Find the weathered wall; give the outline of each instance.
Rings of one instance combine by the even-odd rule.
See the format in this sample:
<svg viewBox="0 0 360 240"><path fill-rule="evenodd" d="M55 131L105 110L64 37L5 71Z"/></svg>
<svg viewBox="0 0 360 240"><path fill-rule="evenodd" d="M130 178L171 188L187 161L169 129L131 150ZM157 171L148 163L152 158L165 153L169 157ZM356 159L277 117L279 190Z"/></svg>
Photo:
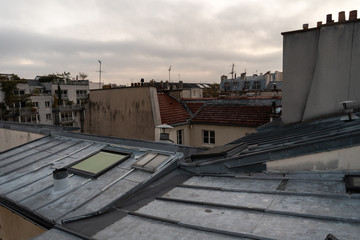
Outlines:
<svg viewBox="0 0 360 240"><path fill-rule="evenodd" d="M211 148L217 146L221 146L244 136L247 134L256 132L255 128L246 127L228 126L215 125L195 124L190 125L190 142L191 146L196 147L202 147ZM210 130L215 131L215 144L203 144L203 137L202 130Z"/></svg>
<svg viewBox="0 0 360 240"><path fill-rule="evenodd" d="M34 237L46 231L46 230L36 225L24 218L11 211L4 207L0 206L0 239L5 240L26 240Z"/></svg>
<svg viewBox="0 0 360 240"><path fill-rule="evenodd" d="M45 136L43 135L29 132L25 132L7 129L0 128L0 152L10 149L37 139L38 139Z"/></svg>
<svg viewBox="0 0 360 240"><path fill-rule="evenodd" d="M359 159L360 151L360 146L356 146L358 147L346 148L332 151L313 154L296 157L280 160L267 162L267 170L286 171L303 171L314 170L318 171L325 170L331 170L354 171L360 171L360 163Z"/></svg>
<svg viewBox="0 0 360 240"><path fill-rule="evenodd" d="M95 90L90 92L88 110L87 108L84 127L85 133L124 138L151 140L155 140L155 127L161 124L160 120L160 116L156 89L151 87L143 87L139 88L123 88L117 89Z"/></svg>
<svg viewBox="0 0 360 240"><path fill-rule="evenodd" d="M312 30L314 31L301 32L284 35L283 44L283 75L284 79L283 86L283 92L282 105L283 109L282 116L282 121L285 123L297 122L301 121L304 112L308 94L310 90L312 80L315 67L319 30Z"/></svg>
<svg viewBox="0 0 360 240"><path fill-rule="evenodd" d="M341 103L342 101L349 100L357 101L356 108L360 107L360 73L357 68L360 66L360 21L356 21L334 24L324 25L320 28L309 30L284 33L283 62L284 79L283 98L283 110L282 119L284 123L307 121L329 115L342 113L343 109Z"/></svg>

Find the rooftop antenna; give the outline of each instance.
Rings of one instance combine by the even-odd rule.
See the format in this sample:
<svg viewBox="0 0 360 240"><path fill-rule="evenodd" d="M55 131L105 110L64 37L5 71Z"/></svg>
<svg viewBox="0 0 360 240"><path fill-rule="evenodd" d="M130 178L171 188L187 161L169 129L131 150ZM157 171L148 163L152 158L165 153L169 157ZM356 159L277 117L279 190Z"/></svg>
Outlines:
<svg viewBox="0 0 360 240"><path fill-rule="evenodd" d="M102 63L99 59L98 61L100 65L99 76L99 89L101 89L101 71L102 73L101 66Z"/></svg>
<svg viewBox="0 0 360 240"><path fill-rule="evenodd" d="M171 71L171 66L172 68L171 64L168 71L169 71L169 83L171 79L170 73Z"/></svg>
<svg viewBox="0 0 360 240"><path fill-rule="evenodd" d="M232 69L230 73L228 74L231 74L232 78L233 80L234 78L234 72L235 74L234 68L235 66L233 62L232 67Z"/></svg>

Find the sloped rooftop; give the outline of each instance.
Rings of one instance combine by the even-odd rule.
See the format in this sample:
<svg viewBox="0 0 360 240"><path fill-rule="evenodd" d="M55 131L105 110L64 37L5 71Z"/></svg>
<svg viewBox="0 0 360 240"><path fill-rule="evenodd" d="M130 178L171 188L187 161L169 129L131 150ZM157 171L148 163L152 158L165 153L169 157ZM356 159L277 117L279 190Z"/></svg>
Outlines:
<svg viewBox="0 0 360 240"><path fill-rule="evenodd" d="M58 224L67 219L80 218L84 216L95 214L107 209L116 201L124 197L160 176L164 169L176 167L176 162L183 157L183 153L168 150L165 144L158 144L157 148L148 148L156 145L144 142L143 147L110 143L115 139L109 138L109 142L103 142L101 138L88 137L92 140L55 134L51 136L47 136L4 152L0 153L0 195L1 203L19 210L32 217L40 218L49 225ZM111 167L108 171L97 177L86 176L75 173L68 175L69 185L65 190L56 191L52 174L55 169L65 168L69 170L70 166L97 153L105 148L128 155L128 157L117 165ZM133 164L147 154L160 155L166 160L165 164L159 165L159 169L152 171L135 168Z"/></svg>
<svg viewBox="0 0 360 240"><path fill-rule="evenodd" d="M191 160L181 163L182 168L198 173L246 171L259 171L266 170L266 163L270 161L279 160L294 157L352 147L360 145L360 119L346 122L340 120L340 116L326 119L308 123L302 123L285 126L277 124L267 127L260 127L258 133L254 133L234 141L225 146L212 149L210 155L207 151L192 156ZM324 170L327 168L322 169L320 165L318 170ZM231 151L227 150L230 146Z"/></svg>
<svg viewBox="0 0 360 240"><path fill-rule="evenodd" d="M161 120L163 124L168 124L170 125L180 123L186 123L189 118L190 120L190 116L182 104L175 99L166 94L158 93L158 97L160 112Z"/></svg>
<svg viewBox="0 0 360 240"><path fill-rule="evenodd" d="M224 124L231 124L236 125L253 127L260 126L269 122L270 120L270 115L272 112L272 108L269 106L254 106L232 105L227 105L216 104L212 105L206 105L192 118L191 123L201 123Z"/></svg>
<svg viewBox="0 0 360 240"><path fill-rule="evenodd" d="M186 102L187 107L189 108L192 113L193 114L194 114L205 104L201 102Z"/></svg>
<svg viewBox="0 0 360 240"><path fill-rule="evenodd" d="M174 188L145 206L135 211L128 212L128 216L116 222L94 235L96 239L191 239L296 239L315 239L324 240L330 234L340 239L357 239L360 233L360 196L346 194L343 179L343 173L329 173L325 174L317 173L260 173L258 174L240 174L221 176L194 176L182 184Z"/></svg>

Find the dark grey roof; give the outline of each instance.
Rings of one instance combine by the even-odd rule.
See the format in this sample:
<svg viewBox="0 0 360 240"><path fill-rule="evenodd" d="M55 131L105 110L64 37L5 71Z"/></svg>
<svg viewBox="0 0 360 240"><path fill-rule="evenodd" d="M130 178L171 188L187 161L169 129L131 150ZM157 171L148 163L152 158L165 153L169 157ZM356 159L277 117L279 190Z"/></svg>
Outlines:
<svg viewBox="0 0 360 240"><path fill-rule="evenodd" d="M143 147L141 148L113 144L106 142L92 141L79 138L60 136L48 136L4 152L0 154L0 196L1 202L46 220L51 224L52 222L59 223L67 219L79 218L106 210L116 201L127 196L132 192L162 175L165 169L176 167L176 162L183 157L182 153ZM56 169L60 169L78 161L97 152L108 145L117 150L131 153L131 157L97 178L96 179L84 177L74 174L69 176L70 186L64 190L56 192L53 185L52 172ZM149 152L161 153L169 156L170 162L161 169L153 173L132 168L132 164L141 156Z"/></svg>
<svg viewBox="0 0 360 240"><path fill-rule="evenodd" d="M27 80L29 86L38 86L43 87L40 82L39 80L35 79L33 80Z"/></svg>
<svg viewBox="0 0 360 240"><path fill-rule="evenodd" d="M272 90L274 89L274 85L276 85L276 89L278 90L282 90L283 86L283 81L271 81L266 87L267 90Z"/></svg>
<svg viewBox="0 0 360 240"><path fill-rule="evenodd" d="M96 239L205 239L325 239L327 235L331 233L339 239L357 239L360 233L360 197L346 194L343 180L343 174L339 173L320 174L316 173L295 173L291 174L279 173L262 173L260 174L241 174L222 176L195 176L138 210L128 212L128 216L116 222L94 235Z"/></svg>
<svg viewBox="0 0 360 240"><path fill-rule="evenodd" d="M223 157L211 158L203 158L199 159L193 158L193 161L189 161L181 163L181 167L190 171L198 173L224 173L228 172L261 171L266 169L264 164L269 161L278 160L292 157L305 155L360 145L360 119L348 122L341 121L339 116L327 119L309 123L303 123L286 126L273 125L275 128L266 128L257 133L251 134L232 142L231 144L245 144L248 146L241 151L233 154L223 154Z"/></svg>

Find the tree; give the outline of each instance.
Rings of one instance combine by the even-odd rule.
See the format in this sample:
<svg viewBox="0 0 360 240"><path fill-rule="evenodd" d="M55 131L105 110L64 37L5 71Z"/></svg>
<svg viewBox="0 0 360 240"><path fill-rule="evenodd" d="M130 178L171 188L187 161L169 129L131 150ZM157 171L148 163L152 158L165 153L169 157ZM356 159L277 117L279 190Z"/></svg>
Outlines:
<svg viewBox="0 0 360 240"><path fill-rule="evenodd" d="M86 79L88 76L88 74L80 72L79 71L79 76L81 80L86 80Z"/></svg>
<svg viewBox="0 0 360 240"><path fill-rule="evenodd" d="M209 88L204 89L204 90L203 94L204 98L213 97L219 97L220 89L220 84L216 83L212 83L214 84L207 84L211 87Z"/></svg>

